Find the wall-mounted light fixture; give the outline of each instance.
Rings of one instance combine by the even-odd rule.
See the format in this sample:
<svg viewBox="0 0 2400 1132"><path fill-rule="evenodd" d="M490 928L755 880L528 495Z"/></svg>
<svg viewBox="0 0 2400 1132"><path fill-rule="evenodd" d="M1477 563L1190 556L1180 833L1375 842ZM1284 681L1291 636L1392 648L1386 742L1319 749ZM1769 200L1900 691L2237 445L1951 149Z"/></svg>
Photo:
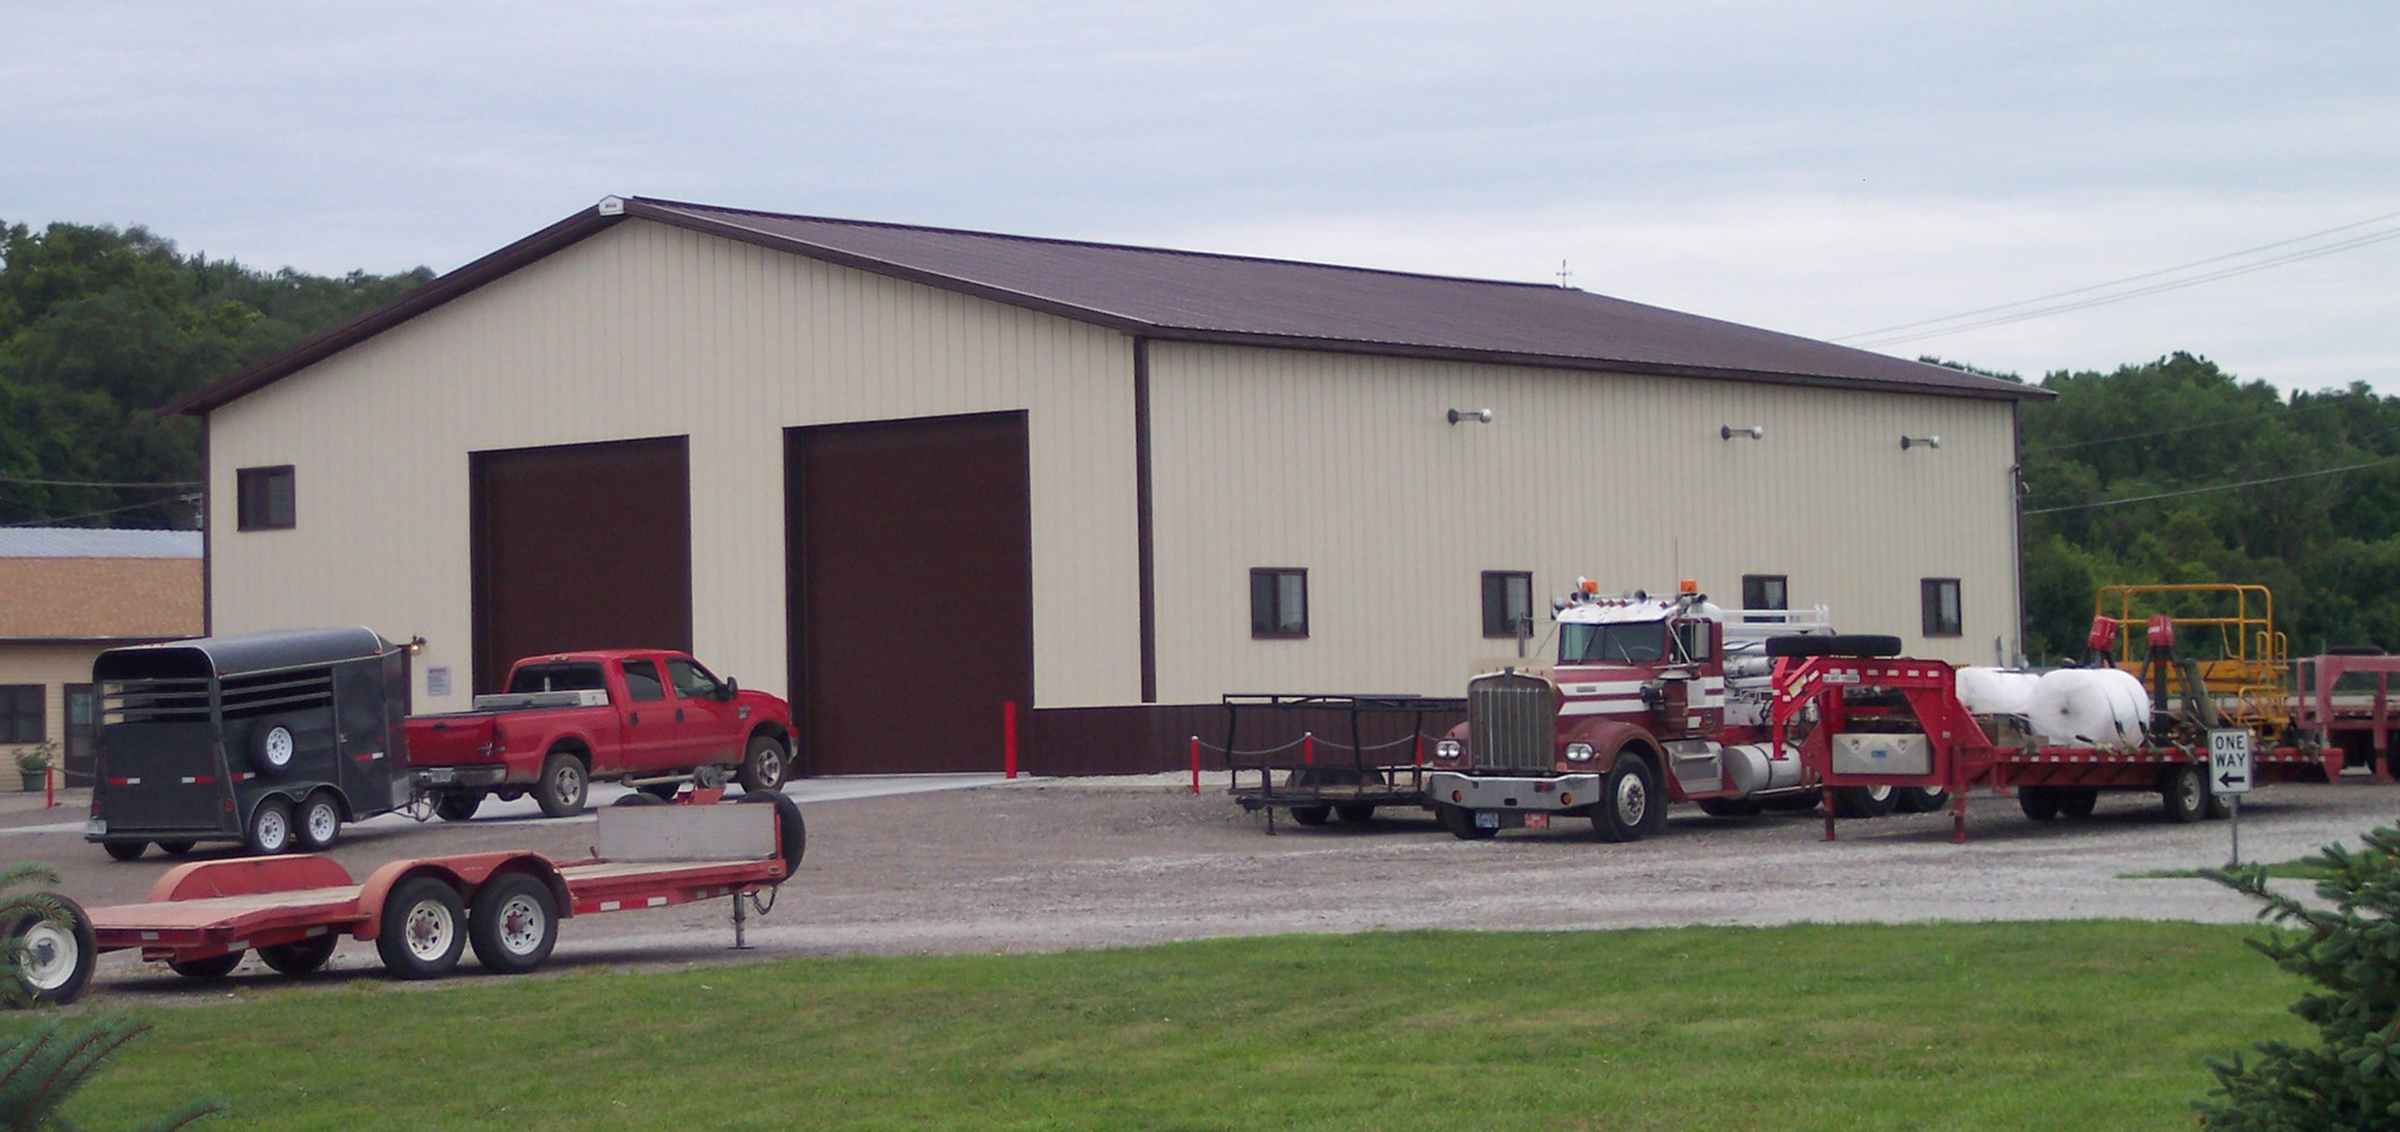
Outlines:
<svg viewBox="0 0 2400 1132"><path fill-rule="evenodd" d="M1763 438L1763 426L1756 425L1746 426L1721 425L1719 437L1723 440L1729 440L1738 436L1756 440Z"/></svg>
<svg viewBox="0 0 2400 1132"><path fill-rule="evenodd" d="M1914 447L1921 447L1939 449L1941 441L1938 435L1919 437L1911 437L1904 435L1900 441L1900 446L1904 451Z"/></svg>
<svg viewBox="0 0 2400 1132"><path fill-rule="evenodd" d="M1492 422L1493 412L1488 408L1462 410L1453 408L1448 411L1447 416L1448 421L1452 426L1464 422L1488 424Z"/></svg>

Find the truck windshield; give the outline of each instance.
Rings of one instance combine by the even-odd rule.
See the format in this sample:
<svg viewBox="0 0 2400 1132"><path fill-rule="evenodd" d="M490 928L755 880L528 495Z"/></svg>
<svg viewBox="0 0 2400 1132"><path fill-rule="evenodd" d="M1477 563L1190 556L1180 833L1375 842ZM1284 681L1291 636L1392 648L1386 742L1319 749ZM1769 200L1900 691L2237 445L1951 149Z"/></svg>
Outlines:
<svg viewBox="0 0 2400 1132"><path fill-rule="evenodd" d="M511 694L570 691L606 690L601 667L597 662L560 662L521 665L514 672L506 691Z"/></svg>
<svg viewBox="0 0 2400 1132"><path fill-rule="evenodd" d="M1561 626L1560 648L1558 660L1559 664L1656 663L1664 657L1664 622L1640 622L1636 623L1595 624L1572 623Z"/></svg>

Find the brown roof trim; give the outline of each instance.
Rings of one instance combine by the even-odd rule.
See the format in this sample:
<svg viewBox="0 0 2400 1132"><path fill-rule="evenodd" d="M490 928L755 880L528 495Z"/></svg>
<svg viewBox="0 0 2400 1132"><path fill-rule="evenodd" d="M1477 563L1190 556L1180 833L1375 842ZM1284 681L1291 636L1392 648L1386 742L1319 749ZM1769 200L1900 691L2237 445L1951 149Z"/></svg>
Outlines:
<svg viewBox="0 0 2400 1132"><path fill-rule="evenodd" d="M57 646L90 645L109 647L156 643L187 639L180 635L142 635L138 636L56 637L0 637L0 647L21 646Z"/></svg>
<svg viewBox="0 0 2400 1132"><path fill-rule="evenodd" d="M1276 335L1161 324L879 259L693 212L675 202L611 197L436 279L388 305L257 363L166 405L158 414L204 414L631 217L705 234L1154 339L1584 371L1633 374L2013 401L2046 400L2056 395L2033 385L1940 386L1848 376L1768 372L1628 361L1603 357L1531 354L1485 349Z"/></svg>
<svg viewBox="0 0 2400 1132"><path fill-rule="evenodd" d="M180 413L201 415L448 302L623 220L623 216L604 212L609 202L583 210L427 283L387 305L262 360L176 400L157 411L160 416Z"/></svg>

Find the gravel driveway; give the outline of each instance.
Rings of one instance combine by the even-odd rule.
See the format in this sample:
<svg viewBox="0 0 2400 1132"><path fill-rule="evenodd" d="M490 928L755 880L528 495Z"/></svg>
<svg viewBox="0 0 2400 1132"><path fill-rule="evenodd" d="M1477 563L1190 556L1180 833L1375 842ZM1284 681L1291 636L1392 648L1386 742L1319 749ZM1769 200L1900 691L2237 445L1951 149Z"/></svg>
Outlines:
<svg viewBox="0 0 2400 1132"><path fill-rule="evenodd" d="M1966 846L1951 844L1947 814L1841 823L1842 841L1823 843L1820 820L1805 814L1724 822L1678 806L1666 833L1635 845L1600 845L1580 819L1542 833L1512 831L1487 842L1457 842L1417 811L1386 812L1369 824L1303 828L1279 821L1277 837L1215 787L1200 795L1164 779L1042 780L882 794L842 780L797 784L810 827L809 856L768 917L751 921L752 952L734 954L724 902L569 921L551 965L692 963L799 954L1037 951L1243 935L1394 928L1577 929L1812 921L1991 920L2102 917L2247 922L2255 908L2204 880L2122 878L2124 873L2222 864L2228 849L2228 823L2166 824L2154 795L2108 795L2089 821L2027 822L2010 798L1975 798ZM358 876L395 857L522 847L573 858L590 851L591 817L543 820L520 804L461 825L382 819L352 829L334 855ZM2277 786L2252 796L2241 821L2246 859L2286 860L2400 817L2400 787L2356 781L2328 786ZM169 863L154 852L131 865L111 862L80 838L81 797L60 811L0 807L0 860L45 860L66 872L65 891L88 904L138 901ZM197 1001L176 977L122 952L104 957L95 996ZM334 973L376 970L372 945L345 941L333 961ZM276 980L252 959L232 984L264 987Z"/></svg>

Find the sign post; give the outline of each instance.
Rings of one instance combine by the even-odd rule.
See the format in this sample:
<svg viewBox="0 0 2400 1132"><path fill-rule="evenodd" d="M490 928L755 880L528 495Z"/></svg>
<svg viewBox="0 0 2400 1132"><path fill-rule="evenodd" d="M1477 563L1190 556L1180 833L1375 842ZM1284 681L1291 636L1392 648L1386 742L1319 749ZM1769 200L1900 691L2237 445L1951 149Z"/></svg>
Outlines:
<svg viewBox="0 0 2400 1132"><path fill-rule="evenodd" d="M2250 791L2252 784L2252 750L2250 732L2242 729L2214 729L2208 735L2211 760L2207 789L2228 800L2230 815L2232 865L2239 865L2239 817L2241 796Z"/></svg>

